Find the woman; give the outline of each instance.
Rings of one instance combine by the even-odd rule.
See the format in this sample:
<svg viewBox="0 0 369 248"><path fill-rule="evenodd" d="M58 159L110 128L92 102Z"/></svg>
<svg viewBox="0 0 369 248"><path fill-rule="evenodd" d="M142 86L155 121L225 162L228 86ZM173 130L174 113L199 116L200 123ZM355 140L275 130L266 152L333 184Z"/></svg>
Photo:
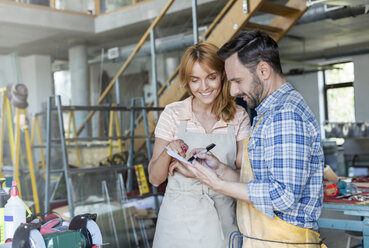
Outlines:
<svg viewBox="0 0 369 248"><path fill-rule="evenodd" d="M212 151L225 163L240 168L242 155L241 141L248 136L250 126L248 116L242 108L236 106L229 92L229 85L225 79L224 68L224 63L216 54L218 48L210 43L201 43L187 48L182 58L180 68L180 80L191 96L184 100L167 105L160 117L155 130L155 141L153 155L149 165L149 180L156 187L168 178L168 183L164 199L159 212L153 247L158 248L187 247L222 248L227 247L229 234L237 229L235 214L235 204L232 198L219 194L192 178L192 174L166 153L166 146L185 158L186 151L198 147L204 147L212 143L217 144Z"/></svg>

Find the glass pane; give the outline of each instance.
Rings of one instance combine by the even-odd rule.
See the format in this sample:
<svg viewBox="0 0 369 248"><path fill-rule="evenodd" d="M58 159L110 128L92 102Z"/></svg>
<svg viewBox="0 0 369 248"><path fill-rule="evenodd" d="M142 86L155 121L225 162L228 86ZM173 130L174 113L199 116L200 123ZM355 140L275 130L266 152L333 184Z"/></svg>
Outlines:
<svg viewBox="0 0 369 248"><path fill-rule="evenodd" d="M71 178L73 189L73 196L75 211L75 215L87 213L97 213L97 223L103 235L103 242L111 245L107 247L133 247L133 240L130 236L130 232L133 231L130 218L136 218L129 214L133 214L122 207L126 200L127 201L126 197L119 189L118 173L117 175L113 170L105 172L73 174Z"/></svg>
<svg viewBox="0 0 369 248"><path fill-rule="evenodd" d="M352 62L348 62L350 63L337 64L333 66L336 68L340 68L339 69L327 70L325 71L326 83L327 84L333 84L349 82L354 82L354 67Z"/></svg>
<svg viewBox="0 0 369 248"><path fill-rule="evenodd" d="M133 1L131 0L105 0L104 12L109 12L114 10L117 9L124 7L128 5L132 5L133 3Z"/></svg>
<svg viewBox="0 0 369 248"><path fill-rule="evenodd" d="M355 122L355 118L354 97L354 87L343 87L345 88L327 89L328 110L329 122Z"/></svg>

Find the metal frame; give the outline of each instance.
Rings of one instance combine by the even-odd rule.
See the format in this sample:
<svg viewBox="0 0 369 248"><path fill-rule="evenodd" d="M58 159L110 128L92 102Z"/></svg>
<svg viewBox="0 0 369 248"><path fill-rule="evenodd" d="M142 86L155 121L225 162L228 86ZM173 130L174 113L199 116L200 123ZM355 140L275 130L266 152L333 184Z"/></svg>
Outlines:
<svg viewBox="0 0 369 248"><path fill-rule="evenodd" d="M193 29L193 36L194 42L192 43L197 44L198 42L198 31L197 14L197 0L192 0L192 13Z"/></svg>
<svg viewBox="0 0 369 248"><path fill-rule="evenodd" d="M146 111L149 109L156 109L158 108L149 107L145 107L144 99L142 97L140 98L132 98L131 101L131 108L130 131L130 136L131 138L130 143L128 163L128 168L132 168L128 172L127 185L126 187L128 192L131 191L132 187L132 169L134 165L133 157L134 151L134 139L135 137L134 132L136 127L135 120L135 109L141 109L142 113L145 132L146 141L146 145L148 157L148 161L150 161L152 156L152 147L150 139L150 134L148 126L147 113ZM159 202L156 196L155 199L155 204L154 202L156 213L160 212L159 211ZM156 187L152 185L153 193L155 195L157 195L157 189ZM135 106L138 99L141 106L141 107L138 108ZM164 108L160 108L161 111Z"/></svg>
<svg viewBox="0 0 369 248"><path fill-rule="evenodd" d="M145 138L147 146L148 160L150 160L152 155L151 138L148 128L147 114L146 110L163 110L163 108L151 107L145 107L143 98L133 98L131 101L131 107L114 106L110 107L106 106L62 106L61 101L61 97L59 96L51 96L49 99L47 109L47 145L46 164L45 197L45 213L48 213L50 209L50 194L49 190L50 184L50 173L64 173L66 182L68 204L71 217L74 217L74 204L72 194L72 185L69 183L70 175L80 173L87 173L102 172L107 170L120 171L128 170L127 187L128 191L131 191L132 187L132 178L134 167L133 157L134 151L134 138ZM85 137L81 138L77 137L67 139L65 136L63 116L63 111L109 111L116 114L117 111L131 111L130 136L119 136L99 137ZM86 140L102 140L112 140L116 139L120 141L127 139L131 141L129 153L128 165L120 165L104 167L69 169L67 147L67 141ZM53 142L60 142L62 150L63 169L51 170L51 147ZM135 126L135 111L141 110L145 126L145 136L134 136ZM60 138L56 139L51 137L52 124L51 117L53 111L57 111L58 117ZM158 212L159 206L158 200L155 196L155 206L156 212ZM115 117L116 127L119 128L118 117L117 114ZM157 191L155 187L153 187L153 195L157 196ZM141 107L136 107L136 101L139 100ZM53 100L55 103L55 107L53 107ZM116 134L119 135L120 131Z"/></svg>
<svg viewBox="0 0 369 248"><path fill-rule="evenodd" d="M354 87L354 82L344 82L332 84L327 84L326 73L327 70L336 69L333 65L349 63L352 61L348 61L346 62L337 63L330 65L334 68L328 69L325 69L322 71L323 75L323 81L324 87L323 91L324 95L324 107L325 121L328 122L329 122L328 99L328 90L333 89L343 88L348 87Z"/></svg>
<svg viewBox="0 0 369 248"><path fill-rule="evenodd" d="M369 248L369 205L349 204L328 203L324 203L323 208L324 210L333 211L342 211L344 215L358 216L358 220L337 219L329 218L320 218L318 221L319 228L335 229L340 230L355 231L359 231L363 232L363 248Z"/></svg>

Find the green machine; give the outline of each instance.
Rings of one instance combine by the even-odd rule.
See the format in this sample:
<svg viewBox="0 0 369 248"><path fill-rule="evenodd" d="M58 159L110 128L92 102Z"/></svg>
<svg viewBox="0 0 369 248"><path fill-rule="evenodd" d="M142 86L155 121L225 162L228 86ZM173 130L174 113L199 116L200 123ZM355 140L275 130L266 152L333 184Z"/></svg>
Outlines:
<svg viewBox="0 0 369 248"><path fill-rule="evenodd" d="M17 229L14 235L14 238L12 242L12 248L85 248L95 248L102 247L102 237L101 232L96 222L96 214L85 214L83 215L79 215L73 218L69 225L68 230L58 229L50 222L52 226L46 226L49 224L42 225L39 223L21 224Z"/></svg>
<svg viewBox="0 0 369 248"><path fill-rule="evenodd" d="M67 230L67 231L44 234L43 237L46 247L53 247L57 248L58 247L79 248L83 248L87 247L87 243L85 238L82 233L70 230Z"/></svg>

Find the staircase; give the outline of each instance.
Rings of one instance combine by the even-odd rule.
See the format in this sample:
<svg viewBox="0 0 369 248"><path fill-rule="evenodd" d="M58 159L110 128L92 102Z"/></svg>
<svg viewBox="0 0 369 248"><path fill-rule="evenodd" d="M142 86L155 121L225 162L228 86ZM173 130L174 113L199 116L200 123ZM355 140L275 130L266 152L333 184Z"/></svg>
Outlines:
<svg viewBox="0 0 369 248"><path fill-rule="evenodd" d="M216 28L213 29L209 28L209 32L206 34L206 41L210 42L220 47L236 35L240 30L244 29L249 30L256 29L265 30L277 43L285 35L304 13L307 9L306 0L288 0L285 5L280 5L264 0L248 0L247 12L245 13L244 4L246 0L230 0L211 26ZM158 92L159 96L158 103L159 106L165 106L170 103L181 100L187 95L186 91L179 86L178 68ZM251 22L251 18L260 13L264 13L271 14L273 18L268 25ZM154 130L156 125L153 111L148 113L149 130L151 134ZM135 129L135 135L141 136L145 134L143 123L141 120L141 124ZM145 145L145 139L137 139L135 142L135 152Z"/></svg>

